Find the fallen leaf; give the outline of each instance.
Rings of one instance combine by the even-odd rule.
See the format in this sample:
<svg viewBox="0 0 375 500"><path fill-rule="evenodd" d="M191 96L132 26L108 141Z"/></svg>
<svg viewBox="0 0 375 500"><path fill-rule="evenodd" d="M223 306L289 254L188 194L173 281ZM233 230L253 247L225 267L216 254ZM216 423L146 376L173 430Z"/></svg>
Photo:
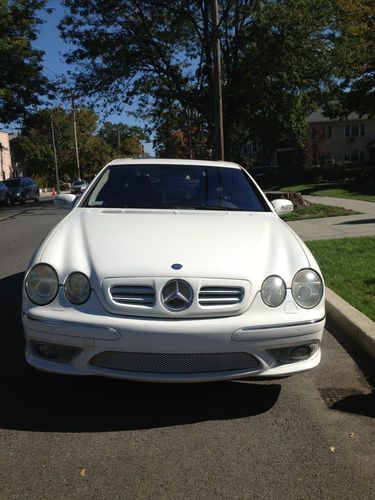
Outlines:
<svg viewBox="0 0 375 500"><path fill-rule="evenodd" d="M85 477L86 475L86 469L85 468L80 471L80 475L81 477Z"/></svg>
<svg viewBox="0 0 375 500"><path fill-rule="evenodd" d="M350 438L353 438L355 434L354 432L350 432L349 435Z"/></svg>
<svg viewBox="0 0 375 500"><path fill-rule="evenodd" d="M330 449L331 452L334 453L336 452L336 448L333 446L331 446Z"/></svg>

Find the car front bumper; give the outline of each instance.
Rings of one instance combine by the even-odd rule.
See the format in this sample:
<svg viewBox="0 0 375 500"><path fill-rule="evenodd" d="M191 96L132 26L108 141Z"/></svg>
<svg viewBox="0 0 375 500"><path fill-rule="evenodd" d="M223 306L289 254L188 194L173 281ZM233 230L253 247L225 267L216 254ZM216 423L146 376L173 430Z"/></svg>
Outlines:
<svg viewBox="0 0 375 500"><path fill-rule="evenodd" d="M28 363L38 369L50 372L77 375L101 375L131 380L163 382L197 382L234 379L250 377L281 377L312 369L319 364L321 356L320 346L325 322L323 305L315 311L302 311L298 314L284 314L284 321L279 321L283 311L270 311L268 323L261 315L252 313L252 309L259 311L262 305L260 297L256 298L250 308L243 314L231 317L178 320L120 316L111 314L104 310L94 293L85 311L80 311L76 308L63 308L58 303L43 307L23 306L23 322L26 342L25 353ZM311 354L305 359L295 361L289 358L290 351L299 346L311 346ZM66 353L57 359L51 359L39 352L40 346L48 346ZM272 321L277 316L278 322Z"/></svg>

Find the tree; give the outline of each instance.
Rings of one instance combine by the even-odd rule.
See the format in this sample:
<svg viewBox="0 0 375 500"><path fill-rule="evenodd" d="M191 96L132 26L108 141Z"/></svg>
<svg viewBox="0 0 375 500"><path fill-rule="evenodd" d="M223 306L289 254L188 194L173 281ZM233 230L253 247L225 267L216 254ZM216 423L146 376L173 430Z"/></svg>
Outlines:
<svg viewBox="0 0 375 500"><path fill-rule="evenodd" d="M32 48L31 42L36 39L38 32L38 26L41 22L37 16L37 12L45 6L47 0L0 0L0 122L7 123L22 118L29 109L39 104L41 96L46 94L49 87L47 79L42 72L42 62L43 52Z"/></svg>
<svg viewBox="0 0 375 500"><path fill-rule="evenodd" d="M331 100L328 107L329 114L336 116L341 115L346 115L353 111L357 112L361 115L367 114L375 117L375 2L371 0L337 0L337 10L338 28L336 34L336 55L337 64L340 69L338 80L331 90Z"/></svg>
<svg viewBox="0 0 375 500"><path fill-rule="evenodd" d="M164 132L169 121L168 112L178 109L177 118L190 110L206 136L200 143L207 143L206 153L211 149L214 135L213 125L212 30L210 11L210 0L178 0L171 2L164 0L111 0L104 3L99 0L63 0L69 12L60 25L63 38L77 47L66 56L67 62L76 65L75 83L84 95L95 96L117 107L138 98L140 114L150 116L156 129L163 132L164 140L168 142L173 131ZM334 33L337 27L334 0L295 0L291 2L271 0L221 0L220 33L222 49L224 120L227 159L235 159L238 155L239 146L249 139L260 138L266 148L274 148L285 143L302 147L306 115L322 101L326 91L335 81L337 70L332 58L334 50ZM157 141L162 136L157 131Z"/></svg>
<svg viewBox="0 0 375 500"><path fill-rule="evenodd" d="M127 125L122 123L118 123L116 124L108 121L103 124L99 131L98 135L103 138L108 145L110 145L114 153L119 156L126 157L138 157L142 155L142 146L141 141L149 141L149 137L140 127Z"/></svg>
<svg viewBox="0 0 375 500"><path fill-rule="evenodd" d="M18 138L17 159L24 174L41 178L46 186L54 182L55 176L53 149L51 133L51 119L53 120L54 126L59 172L60 179L68 183L77 177L75 151L73 132L72 114L59 107L49 110L45 109L36 112L26 119L21 133ZM76 111L77 133L81 173L82 179L95 175L100 168L113 158L112 148L103 139L95 134L97 126L97 116L89 109L83 108Z"/></svg>

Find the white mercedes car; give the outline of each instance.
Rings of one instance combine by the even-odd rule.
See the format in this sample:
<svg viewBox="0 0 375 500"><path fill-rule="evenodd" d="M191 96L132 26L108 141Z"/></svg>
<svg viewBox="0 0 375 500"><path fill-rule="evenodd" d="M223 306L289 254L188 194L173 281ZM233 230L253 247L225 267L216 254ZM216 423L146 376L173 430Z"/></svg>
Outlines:
<svg viewBox="0 0 375 500"><path fill-rule="evenodd" d="M56 196L56 206L73 209L50 233L35 253L24 281L22 315L26 342L25 355L29 364L40 370L75 375L99 375L142 381L191 382L260 377L282 377L314 368L319 364L325 315L323 278L315 259L301 240L277 215L294 209L288 200L268 201L252 178L235 163L189 160L120 160L110 163L101 170L80 199L70 194Z"/></svg>

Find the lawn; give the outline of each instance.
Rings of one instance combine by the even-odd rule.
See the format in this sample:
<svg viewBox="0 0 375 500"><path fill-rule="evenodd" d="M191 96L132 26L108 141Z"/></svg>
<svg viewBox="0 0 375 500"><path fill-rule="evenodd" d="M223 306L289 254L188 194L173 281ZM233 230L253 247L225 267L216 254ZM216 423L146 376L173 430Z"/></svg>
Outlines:
<svg viewBox="0 0 375 500"><path fill-rule="evenodd" d="M305 242L312 252L320 265L327 286L360 311L375 321L375 237L360 237L356 238L350 238L330 240Z"/></svg>
<svg viewBox="0 0 375 500"><path fill-rule="evenodd" d="M287 186L281 185L274 186L268 190L273 191L277 190L295 192L299 192L306 195L325 196L339 198L343 198L375 202L375 183L368 181L351 181L349 182L327 182L307 184L300 184Z"/></svg>
<svg viewBox="0 0 375 500"><path fill-rule="evenodd" d="M354 211L347 209L339 207L323 205L324 204L313 204L306 207L300 208L296 208L293 212L280 216L285 221L290 221L308 219L318 218L339 216L352 215L357 215L358 213Z"/></svg>

